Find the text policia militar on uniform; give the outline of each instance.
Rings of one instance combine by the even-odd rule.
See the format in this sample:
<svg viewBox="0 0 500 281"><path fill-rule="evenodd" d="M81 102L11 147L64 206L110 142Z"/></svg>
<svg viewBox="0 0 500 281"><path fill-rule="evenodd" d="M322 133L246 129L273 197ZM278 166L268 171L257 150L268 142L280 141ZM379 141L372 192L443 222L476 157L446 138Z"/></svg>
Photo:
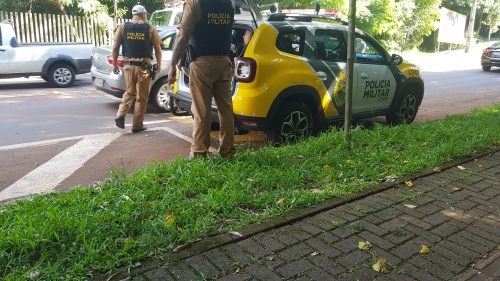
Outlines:
<svg viewBox="0 0 500 281"><path fill-rule="evenodd" d="M226 25L231 23L231 15L228 13L209 13L208 16L208 24L211 25Z"/></svg>

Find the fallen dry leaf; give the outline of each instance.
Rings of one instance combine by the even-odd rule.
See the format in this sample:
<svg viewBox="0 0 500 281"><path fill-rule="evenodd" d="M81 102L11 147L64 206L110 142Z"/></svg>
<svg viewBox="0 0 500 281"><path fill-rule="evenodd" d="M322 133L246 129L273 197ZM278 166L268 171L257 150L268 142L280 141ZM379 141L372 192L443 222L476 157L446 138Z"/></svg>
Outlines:
<svg viewBox="0 0 500 281"><path fill-rule="evenodd" d="M40 276L40 272L38 271L32 271L31 273L30 271L29 279L36 279Z"/></svg>
<svg viewBox="0 0 500 281"><path fill-rule="evenodd" d="M326 163L323 167L324 170L329 170L332 168L328 165Z"/></svg>
<svg viewBox="0 0 500 281"><path fill-rule="evenodd" d="M462 166L459 166L457 167L458 169L464 171L462 170L466 170L466 168Z"/></svg>
<svg viewBox="0 0 500 281"><path fill-rule="evenodd" d="M451 161L453 159L450 154L449 156L448 154L447 159L449 161Z"/></svg>
<svg viewBox="0 0 500 281"><path fill-rule="evenodd" d="M435 172L441 172L441 168L439 167L434 167L433 170Z"/></svg>
<svg viewBox="0 0 500 281"><path fill-rule="evenodd" d="M314 252L309 255L314 256L320 255L319 254L319 253L315 251L316 252Z"/></svg>
<svg viewBox="0 0 500 281"><path fill-rule="evenodd" d="M388 273L389 271L389 266L385 259L384 258L380 258L376 263L372 265L372 269L377 272L384 273Z"/></svg>
<svg viewBox="0 0 500 281"><path fill-rule="evenodd" d="M175 220L175 215L172 213L167 213L165 219L165 223L164 223L166 227L170 227L174 224Z"/></svg>
<svg viewBox="0 0 500 281"><path fill-rule="evenodd" d="M391 176L386 176L384 179L384 181L388 183L392 183L395 182L395 181L397 177L393 175L389 175Z"/></svg>
<svg viewBox="0 0 500 281"><path fill-rule="evenodd" d="M280 198L276 203L276 204L281 205L283 205L285 202L285 198Z"/></svg>
<svg viewBox="0 0 500 281"><path fill-rule="evenodd" d="M404 204L404 206L408 208L413 209L414 209L418 207L415 205L408 204Z"/></svg>
<svg viewBox="0 0 500 281"><path fill-rule="evenodd" d="M238 267L234 272L234 274L239 274L240 272L240 268Z"/></svg>
<svg viewBox="0 0 500 281"><path fill-rule="evenodd" d="M274 257L272 256L267 256L263 258L268 261L273 261L274 259Z"/></svg>
<svg viewBox="0 0 500 281"><path fill-rule="evenodd" d="M242 237L244 236L240 233L235 231L232 231L228 233L236 236Z"/></svg>
<svg viewBox="0 0 500 281"><path fill-rule="evenodd" d="M408 187L413 187L414 185L412 181L410 180L406 181L405 180L405 185Z"/></svg>
<svg viewBox="0 0 500 281"><path fill-rule="evenodd" d="M346 164L351 165L353 165L354 164L354 160L346 160Z"/></svg>
<svg viewBox="0 0 500 281"><path fill-rule="evenodd" d="M422 245L420 250L419 253L420 254L428 254L429 252L429 248L427 246L423 245Z"/></svg>
<svg viewBox="0 0 500 281"><path fill-rule="evenodd" d="M188 245L186 244L182 244L173 249L173 252L176 252L187 247Z"/></svg>
<svg viewBox="0 0 500 281"><path fill-rule="evenodd" d="M373 247L371 243L372 242L366 241L362 242L358 242L358 247L359 249L367 251Z"/></svg>

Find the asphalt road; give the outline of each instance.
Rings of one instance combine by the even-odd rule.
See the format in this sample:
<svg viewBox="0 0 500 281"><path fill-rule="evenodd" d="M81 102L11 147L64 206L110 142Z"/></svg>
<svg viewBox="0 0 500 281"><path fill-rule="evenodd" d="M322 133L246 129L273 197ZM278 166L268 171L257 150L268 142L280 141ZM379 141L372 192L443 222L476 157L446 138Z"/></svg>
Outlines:
<svg viewBox="0 0 500 281"><path fill-rule="evenodd" d="M0 125L3 131L0 141L0 146L82 135L104 133L119 129L114 126L114 117L120 101L119 99L96 90L92 83L90 74L79 75L73 87L67 88L51 88L45 81L38 77L0 80ZM153 124L160 124L172 115L148 109L147 121Z"/></svg>
<svg viewBox="0 0 500 281"><path fill-rule="evenodd" d="M101 181L119 168L129 173L147 163L172 159L177 156L183 157L189 154L192 121L190 117L175 117L168 113L162 113L149 110L146 116L146 123L152 130L137 134L130 134L130 125L127 121L127 130L117 129L114 125L114 116L119 103L119 99L95 90L88 75L79 75L74 86L66 89L51 88L40 78L0 80L0 127L2 131L0 141L0 201L35 193L69 188L78 185ZM448 115L468 112L474 108L494 104L500 104L500 68L487 73L481 70L476 54L464 55L458 52L452 52L448 54L429 55L412 59L422 67L426 87L424 100L415 121L422 122L442 118ZM261 132L237 137L237 142L251 145L260 142L263 136ZM130 114L126 120L132 119ZM216 131L212 136L216 139Z"/></svg>

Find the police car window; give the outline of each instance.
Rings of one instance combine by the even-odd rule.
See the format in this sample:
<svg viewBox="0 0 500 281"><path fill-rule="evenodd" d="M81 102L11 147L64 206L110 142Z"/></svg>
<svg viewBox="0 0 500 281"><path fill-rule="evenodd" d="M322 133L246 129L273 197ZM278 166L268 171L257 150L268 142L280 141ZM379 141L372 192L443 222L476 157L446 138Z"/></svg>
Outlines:
<svg viewBox="0 0 500 281"><path fill-rule="evenodd" d="M380 64L385 62L384 57L376 48L376 47L367 40L361 37L357 36L355 42L356 62L360 63Z"/></svg>
<svg viewBox="0 0 500 281"><path fill-rule="evenodd" d="M293 30L295 31L282 31L278 36L276 43L276 47L281 51L292 54L302 56L304 49L304 39L305 35L303 31L299 31Z"/></svg>
<svg viewBox="0 0 500 281"><path fill-rule="evenodd" d="M333 30L317 30L314 38L315 42L315 55L317 59L331 61L346 61L346 44L345 39L342 32Z"/></svg>
<svg viewBox="0 0 500 281"><path fill-rule="evenodd" d="M173 12L171 11L156 11L152 13L150 20L151 24L161 26L168 26Z"/></svg>
<svg viewBox="0 0 500 281"><path fill-rule="evenodd" d="M173 48L173 44L175 36L175 34L173 34L166 37L162 40L161 47L164 50L172 50Z"/></svg>

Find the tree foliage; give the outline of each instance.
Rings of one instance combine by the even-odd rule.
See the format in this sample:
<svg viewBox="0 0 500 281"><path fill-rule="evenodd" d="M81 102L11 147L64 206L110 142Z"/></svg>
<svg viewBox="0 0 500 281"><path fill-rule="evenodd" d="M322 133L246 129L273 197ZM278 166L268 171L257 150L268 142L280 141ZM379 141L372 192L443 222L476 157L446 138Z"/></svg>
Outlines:
<svg viewBox="0 0 500 281"><path fill-rule="evenodd" d="M356 17L357 27L365 31L381 41L383 45L394 50L405 50L419 46L423 39L432 32L439 17L439 6L441 5L449 9L466 15L470 15L471 0L357 0L357 12ZM94 17L100 22L106 25L115 15L113 6L114 0L0 0L0 10L5 11L51 13L74 15L86 15ZM500 18L500 0L479 0L478 15L476 19L476 31L483 30L484 34L488 35L493 32L497 31ZM255 0L259 4L279 3L279 9L290 8L302 8L313 9L318 2L322 8L332 8L340 10L346 19L349 4L349 0ZM130 9L139 2L145 6L149 12L163 8L163 0L118 0L118 6L117 17L131 18Z"/></svg>

